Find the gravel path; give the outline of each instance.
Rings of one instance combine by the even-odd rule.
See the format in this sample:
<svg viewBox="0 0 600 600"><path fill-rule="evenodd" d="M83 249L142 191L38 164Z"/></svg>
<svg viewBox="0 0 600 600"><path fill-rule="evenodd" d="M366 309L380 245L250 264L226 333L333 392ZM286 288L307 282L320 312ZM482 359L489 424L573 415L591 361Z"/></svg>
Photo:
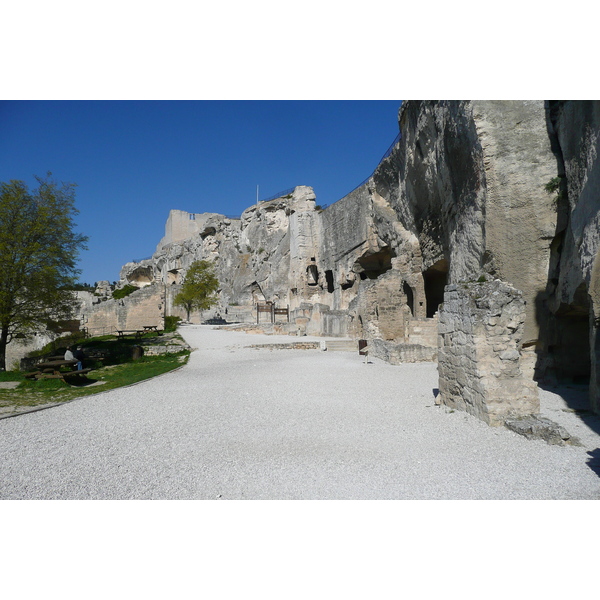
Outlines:
<svg viewBox="0 0 600 600"><path fill-rule="evenodd" d="M543 413L582 440L582 447L560 447L524 438L504 428L491 428L468 414L434 406L433 390L437 387L437 370L433 362L393 366L372 358L369 365L355 353L312 350L275 350L248 348L253 344L291 341L289 337L255 335L217 330L204 326L182 327L181 334L196 349L186 367L138 385L102 393L50 409L0 421L0 499L600 499L600 437L597 417L590 417L585 424L556 393L542 392Z"/></svg>

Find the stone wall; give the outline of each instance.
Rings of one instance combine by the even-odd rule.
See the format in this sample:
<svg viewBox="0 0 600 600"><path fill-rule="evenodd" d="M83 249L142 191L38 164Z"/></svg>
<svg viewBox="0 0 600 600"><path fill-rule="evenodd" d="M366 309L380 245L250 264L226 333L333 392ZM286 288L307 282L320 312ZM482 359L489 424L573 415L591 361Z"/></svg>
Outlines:
<svg viewBox="0 0 600 600"><path fill-rule="evenodd" d="M539 413L539 402L536 384L521 367L521 345L526 317L525 302L520 291L498 280L492 282L455 284L447 286L439 316L439 351L438 355L439 387L438 403L468 412L491 425L503 425L505 418Z"/></svg>
<svg viewBox="0 0 600 600"><path fill-rule="evenodd" d="M185 211L177 210L170 210L168 218L165 227L165 235L159 243L157 247L157 252L161 251L165 246L180 243L203 232L210 226L210 222L213 217L220 216L215 213L189 213Z"/></svg>
<svg viewBox="0 0 600 600"><path fill-rule="evenodd" d="M90 335L102 335L114 333L118 330L138 330L148 325L152 325L162 329L164 325L164 291L163 286L153 285L138 290L122 299L111 299L89 306L81 316L82 327L86 328Z"/></svg>

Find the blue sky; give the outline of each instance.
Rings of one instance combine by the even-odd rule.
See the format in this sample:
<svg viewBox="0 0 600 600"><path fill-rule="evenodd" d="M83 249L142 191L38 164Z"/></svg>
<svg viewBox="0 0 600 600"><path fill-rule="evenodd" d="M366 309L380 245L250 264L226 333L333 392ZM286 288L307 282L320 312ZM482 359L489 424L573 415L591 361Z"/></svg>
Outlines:
<svg viewBox="0 0 600 600"><path fill-rule="evenodd" d="M201 101L0 101L0 182L19 178L34 187L34 176L51 171L56 180L77 183L77 229L89 237L89 249L80 255L81 281L118 280L120 268L128 261L151 256L164 233L164 226L170 209L238 215L255 201L257 184L261 199L297 185L313 186L319 204L333 204L370 175L398 133L397 114L401 101Z"/></svg>

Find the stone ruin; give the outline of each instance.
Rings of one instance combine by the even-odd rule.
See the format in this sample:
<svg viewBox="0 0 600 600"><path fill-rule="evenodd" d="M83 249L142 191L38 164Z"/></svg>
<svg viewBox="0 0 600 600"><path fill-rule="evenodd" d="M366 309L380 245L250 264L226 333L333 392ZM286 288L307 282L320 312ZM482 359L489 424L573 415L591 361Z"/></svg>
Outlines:
<svg viewBox="0 0 600 600"><path fill-rule="evenodd" d="M439 330L439 401L450 407L466 411L491 425L503 425L508 417L537 414L540 408L536 382L532 379L533 369L528 369L528 361L524 360L522 342L526 314L524 297L520 291L499 280L449 285L446 288L443 309L440 313Z"/></svg>
<svg viewBox="0 0 600 600"><path fill-rule="evenodd" d="M398 110L400 137L365 183L322 211L312 188L302 185L279 197L252 205L237 220L217 213L170 212L163 237L151 259L124 265L118 286L133 284L139 290L119 301L82 294L81 324L93 334L111 328L134 329L144 325L162 325L164 315L185 315L172 302L191 263L201 258L214 263L220 282L219 303L214 310L193 316L194 323L219 316L231 323L256 323L256 305L269 302L289 310L289 316L260 327L281 333L348 337L369 340L370 353L392 363L439 360L439 403L472 413L494 426L506 419L535 414L539 409L537 385L563 380L589 382L591 409L600 412L600 259L600 170L598 159L600 101L405 101Z"/></svg>

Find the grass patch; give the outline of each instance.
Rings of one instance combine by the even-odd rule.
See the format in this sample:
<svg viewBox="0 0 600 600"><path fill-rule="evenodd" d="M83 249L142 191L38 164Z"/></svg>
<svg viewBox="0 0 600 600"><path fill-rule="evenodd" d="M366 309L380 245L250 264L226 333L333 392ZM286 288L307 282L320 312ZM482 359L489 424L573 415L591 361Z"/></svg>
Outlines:
<svg viewBox="0 0 600 600"><path fill-rule="evenodd" d="M104 354L106 358L102 361L86 358L84 366L93 368L86 379L77 385L70 385L59 379L31 380L25 379L25 372L15 371L0 372L0 382L20 382L16 389L0 389L0 407L33 407L48 404L65 402L76 398L95 394L140 382L171 371L187 363L190 354L188 350L156 356L143 356L136 360L132 360L132 346L139 345L139 340L119 340L112 336L87 339L82 345L84 352L93 350ZM165 342L160 339L159 344Z"/></svg>

